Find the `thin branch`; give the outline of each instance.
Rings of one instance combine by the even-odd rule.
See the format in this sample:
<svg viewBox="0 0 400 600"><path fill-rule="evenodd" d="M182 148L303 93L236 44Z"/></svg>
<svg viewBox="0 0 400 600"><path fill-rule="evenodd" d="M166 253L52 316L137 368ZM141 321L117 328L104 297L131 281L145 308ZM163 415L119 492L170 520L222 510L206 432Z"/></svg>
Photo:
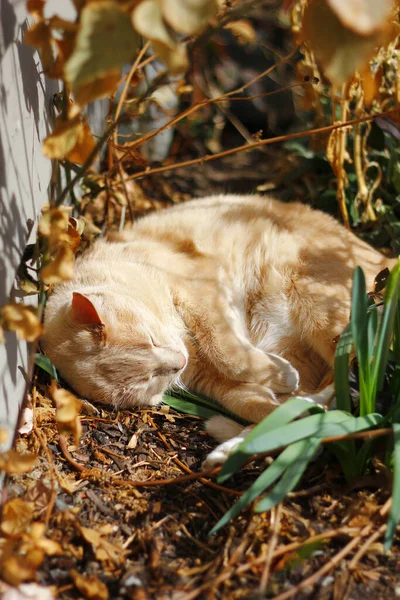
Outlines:
<svg viewBox="0 0 400 600"><path fill-rule="evenodd" d="M214 155L208 155L199 158L181 162L152 169L149 167L144 170L132 175L127 178L127 180L134 180L151 175L164 172L195 165L202 164L231 155L235 154L242 151L252 150L259 147L284 142L290 140L297 139L327 133L342 128L351 126L360 123L372 121L377 118L397 114L400 112L400 108L396 108L385 112L367 116L341 123L337 123L332 125L286 135L278 136L271 138L259 140L251 144L245 144L219 153Z"/></svg>
<svg viewBox="0 0 400 600"><path fill-rule="evenodd" d="M280 65L286 62L293 57L297 50L296 49L284 57L279 61L240 87L232 91L211 99L207 99L192 106L187 109L158 129L143 136L139 140L125 145L131 149L134 149L138 147L163 131L173 126L180 121L198 110L202 107L209 105L213 103L220 102L230 99L230 97L243 92L250 86L262 78L268 75Z"/></svg>
<svg viewBox="0 0 400 600"><path fill-rule="evenodd" d="M279 528L280 524L282 509L282 504L280 503L276 508L271 511L272 531L271 539L268 544L268 548L267 555L263 571L260 582L259 589L259 593L263 596L265 596L267 592L267 587L270 575L272 561L274 552L276 548L278 541Z"/></svg>
<svg viewBox="0 0 400 600"><path fill-rule="evenodd" d="M359 543L361 539L369 535L375 524L375 519L372 522L367 524L341 551L336 554L324 565L316 572L299 583L290 590L275 597L275 600L289 600L289 599L297 596L302 589L309 586L314 586L319 581L322 576L327 574L345 558ZM391 507L391 497L381 508L375 516L382 517L388 513Z"/></svg>

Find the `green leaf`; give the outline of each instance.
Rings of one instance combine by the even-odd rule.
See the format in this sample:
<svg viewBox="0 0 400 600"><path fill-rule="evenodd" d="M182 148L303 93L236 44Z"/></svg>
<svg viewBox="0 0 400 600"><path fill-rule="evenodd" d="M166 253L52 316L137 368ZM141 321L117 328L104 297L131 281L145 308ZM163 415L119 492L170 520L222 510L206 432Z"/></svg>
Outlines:
<svg viewBox="0 0 400 600"><path fill-rule="evenodd" d="M309 438L306 440L302 440L291 446L297 446L298 452L298 456L294 461L290 462L283 476L267 497L258 502L254 510L259 513L268 511L282 501L290 491L292 491L302 476L307 466L314 455L320 443L320 439L316 438Z"/></svg>
<svg viewBox="0 0 400 600"><path fill-rule="evenodd" d="M321 406L314 404L304 398L295 397L288 400L283 404L278 407L251 431L244 441L232 455L227 460L218 476L218 481L222 482L227 479L245 463L248 458L248 454L242 451L244 444L261 435L267 435L278 428L281 428L307 411L326 412ZM286 445L285 435L282 437L280 446Z"/></svg>
<svg viewBox="0 0 400 600"><path fill-rule="evenodd" d="M208 419L214 416L224 416L236 422L247 426L250 423L236 416L214 400L205 397L201 397L186 391L181 391L177 392L172 390L163 395L163 402L178 411Z"/></svg>
<svg viewBox="0 0 400 600"><path fill-rule="evenodd" d="M51 361L47 356L37 353L35 355L35 364L40 368L46 372L53 378L58 382L59 380L56 368L55 367Z"/></svg>
<svg viewBox="0 0 400 600"><path fill-rule="evenodd" d="M118 2L111 0L105 0L101 2L90 2L83 7L80 14L80 26L73 51L66 63L64 69L65 80L69 85L77 103L83 105L114 92L121 75L121 68L133 58L138 46L139 37L133 29L129 13L123 11Z"/></svg>
<svg viewBox="0 0 400 600"><path fill-rule="evenodd" d="M198 403L192 402L181 398L177 398L169 395L163 395L163 402L178 411L183 413L197 416L206 419L208 419L217 415L223 414L217 410L209 408Z"/></svg>
<svg viewBox="0 0 400 600"><path fill-rule="evenodd" d="M253 455L259 453L266 453L304 438L315 437L323 438L349 434L368 429L377 425L384 419L380 414L371 414L357 418L343 411L334 410L322 414L310 416L294 422L270 432L266 435L263 433L256 438L252 435L254 431L244 440L240 446L241 451L249 455Z"/></svg>
<svg viewBox="0 0 400 600"><path fill-rule="evenodd" d="M332 443L328 448L333 452L340 464L346 479L346 481L351 481L358 473L356 469L356 452L355 447L354 440L343 440L336 442Z"/></svg>
<svg viewBox="0 0 400 600"><path fill-rule="evenodd" d="M376 338L378 329L379 320L377 307L373 306L368 311L368 325L367 329L368 347L368 352L369 364L374 354Z"/></svg>
<svg viewBox="0 0 400 600"><path fill-rule="evenodd" d="M230 520L238 515L242 509L247 506L276 481L292 462L298 458L299 454L303 452L303 448L297 443L287 447L274 461L255 481L228 511L223 516L211 530L210 535L216 532Z"/></svg>
<svg viewBox="0 0 400 600"><path fill-rule="evenodd" d="M388 551L392 544L394 535L396 531L397 525L400 519L400 423L394 423L393 426L394 448L394 473L392 497L392 505L388 520L387 529L385 533L384 544L385 550Z"/></svg>
<svg viewBox="0 0 400 600"><path fill-rule="evenodd" d="M334 377L337 408L351 413L351 403L349 381L349 358L353 343L351 328L351 324L349 323L344 330L339 339L336 349L334 367Z"/></svg>
<svg viewBox="0 0 400 600"><path fill-rule="evenodd" d="M271 485L293 464L303 456L307 449L313 447L313 443L308 440L303 440L287 447L261 475L256 480L231 508L223 516L211 530L210 535L216 532L230 520L238 515L241 510L247 506L261 494ZM316 447L311 455L312 457Z"/></svg>
<svg viewBox="0 0 400 600"><path fill-rule="evenodd" d="M353 282L351 312L351 327L354 344L360 368L366 380L368 377L369 364L368 349L368 339L367 335L368 317L367 313L368 309L368 302L366 292L366 287L364 274L361 268L357 267L354 273Z"/></svg>
<svg viewBox="0 0 400 600"><path fill-rule="evenodd" d="M355 462L353 466L356 472L356 475L360 475L364 474L368 463L368 460L372 457L374 449L376 445L376 439L371 439L364 442L361 447L357 454Z"/></svg>
<svg viewBox="0 0 400 600"><path fill-rule="evenodd" d="M393 333L395 323L395 319L398 308L398 301L400 282L400 261L391 272L386 288L384 298L384 311L381 324L378 335L377 346L372 368L372 378L376 386L376 390L379 391L382 389L387 363L389 349Z"/></svg>

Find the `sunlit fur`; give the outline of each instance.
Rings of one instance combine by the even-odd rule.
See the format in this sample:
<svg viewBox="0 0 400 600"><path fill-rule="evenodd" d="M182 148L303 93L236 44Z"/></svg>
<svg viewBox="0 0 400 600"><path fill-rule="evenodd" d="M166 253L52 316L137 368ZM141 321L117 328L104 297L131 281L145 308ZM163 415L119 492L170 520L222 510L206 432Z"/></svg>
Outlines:
<svg viewBox="0 0 400 600"><path fill-rule="evenodd" d="M257 422L298 387L302 393L312 392L331 378L336 336L341 333L349 318L351 281L354 267L361 264L366 274L368 289L372 288L375 275L391 262L346 230L332 218L298 203L284 204L268 198L255 196L217 196L191 202L147 216L112 241L99 241L77 262L75 279L55 288L46 308L44 348L62 375L78 393L90 399L121 406L158 404L165 389L175 386L212 397L241 417ZM72 292L78 292L89 298L103 323L102 327L82 326L75 322L71 313ZM180 368L182 355L189 359L185 368Z"/></svg>

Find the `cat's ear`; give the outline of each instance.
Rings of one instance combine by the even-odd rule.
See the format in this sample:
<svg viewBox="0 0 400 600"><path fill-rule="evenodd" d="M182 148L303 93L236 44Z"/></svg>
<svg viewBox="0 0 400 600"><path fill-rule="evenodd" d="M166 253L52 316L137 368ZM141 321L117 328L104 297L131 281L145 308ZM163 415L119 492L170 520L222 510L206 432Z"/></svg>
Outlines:
<svg viewBox="0 0 400 600"><path fill-rule="evenodd" d="M73 320L77 323L84 325L103 325L101 320L95 307L88 297L78 292L74 292L72 297L71 314Z"/></svg>

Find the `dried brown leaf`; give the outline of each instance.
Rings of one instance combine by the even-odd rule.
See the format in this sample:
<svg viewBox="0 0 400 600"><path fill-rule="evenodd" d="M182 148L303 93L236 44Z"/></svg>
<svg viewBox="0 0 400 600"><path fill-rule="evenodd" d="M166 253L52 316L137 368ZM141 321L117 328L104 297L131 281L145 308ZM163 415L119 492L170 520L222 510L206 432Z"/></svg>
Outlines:
<svg viewBox="0 0 400 600"><path fill-rule="evenodd" d="M75 144L71 151L66 154L66 158L71 162L76 164L83 165L96 147L96 143L94 139L90 128L86 120L84 120L81 122L77 132L77 139Z"/></svg>
<svg viewBox="0 0 400 600"><path fill-rule="evenodd" d="M218 5L216 0L160 0L161 9L165 20L177 31L186 35L192 35L198 33L204 29L210 20L216 16Z"/></svg>
<svg viewBox="0 0 400 600"><path fill-rule="evenodd" d="M38 565L31 561L26 557L9 555L5 559L4 556L0 568L2 577L5 581L14 586L18 586L23 582L31 580L35 578Z"/></svg>
<svg viewBox="0 0 400 600"><path fill-rule="evenodd" d="M74 435L75 443L78 444L82 432L81 423L79 415L81 408L81 402L74 394L62 388L57 388L54 382L51 391L52 395L56 405L56 419L60 433L70 433Z"/></svg>
<svg viewBox="0 0 400 600"><path fill-rule="evenodd" d="M225 28L230 30L240 43L244 44L250 42L256 42L257 36L255 30L252 24L249 20L239 20L228 23Z"/></svg>
<svg viewBox="0 0 400 600"><path fill-rule="evenodd" d="M59 117L56 122L56 126L51 134L45 138L42 144L42 151L48 158L55 159L64 159L74 148L77 145L79 136L79 129L81 128L80 115L76 115L73 119L66 121Z"/></svg>
<svg viewBox="0 0 400 600"><path fill-rule="evenodd" d="M27 453L21 454L16 451L11 449L7 452L0 455L0 470L2 470L9 474L14 474L18 475L23 474L32 470L35 465L37 458L35 454L31 453Z"/></svg>
<svg viewBox="0 0 400 600"><path fill-rule="evenodd" d="M382 28L387 21L394 7L394 0L326 0L329 6L343 24L344 26L361 35L369 35Z"/></svg>
<svg viewBox="0 0 400 600"><path fill-rule="evenodd" d="M5 444L8 440L10 436L8 430L3 428L0 428L0 444Z"/></svg>
<svg viewBox="0 0 400 600"><path fill-rule="evenodd" d="M14 498L6 503L3 509L1 525L0 526L2 533L8 536L17 536L25 532L32 520L33 516L33 510L31 504L19 498Z"/></svg>
<svg viewBox="0 0 400 600"><path fill-rule="evenodd" d="M85 540L87 542L93 545L95 549L99 547L101 542L101 535L96 531L92 529L85 527L81 526L80 529L82 536Z"/></svg>
<svg viewBox="0 0 400 600"><path fill-rule="evenodd" d="M40 20L31 26L32 27L25 32L24 39L24 43L38 49L41 59L43 69L45 73L49 74L54 61L54 56L52 43L51 30L48 23L44 20Z"/></svg>
<svg viewBox="0 0 400 600"><path fill-rule="evenodd" d="M45 284L53 284L72 279L74 274L74 254L72 248L66 244L59 247L55 257L52 261L43 267L40 272L40 277Z"/></svg>
<svg viewBox="0 0 400 600"><path fill-rule="evenodd" d="M339 86L348 81L350 77L354 75L355 71L363 68L383 41L383 33L379 31L367 36L362 36L345 27L328 5L325 0L315 0L307 4L304 12L302 33L304 42L310 44L317 60L322 66L326 75L335 85Z"/></svg>
<svg viewBox="0 0 400 600"><path fill-rule="evenodd" d="M181 44L177 43L168 30L164 22L163 14L161 4L156 0L145 0L136 7L132 13L132 21L133 25L138 32L152 41L153 45L155 51L167 66L168 70L173 74L177 74L185 72L188 67L188 61L185 47Z"/></svg>
<svg viewBox="0 0 400 600"><path fill-rule="evenodd" d="M82 105L113 92L120 78L121 68L133 58L138 46L138 37L132 27L129 15L124 12L118 2L110 0L104 0L100 2L90 2L83 7L80 13L80 27L76 37L75 47L64 67L64 75L78 104Z"/></svg>
<svg viewBox="0 0 400 600"><path fill-rule="evenodd" d="M71 570L70 573L75 586L84 597L90 600L107 600L109 596L108 594L108 590L104 583L99 580L95 575L89 576L84 576L80 574L75 570Z"/></svg>
<svg viewBox="0 0 400 600"><path fill-rule="evenodd" d="M70 207L66 207L50 208L48 205L42 208L42 215L38 226L39 232L43 237L51 238L50 245L52 245L58 238L61 234L66 232L68 225L69 213L72 208Z"/></svg>
<svg viewBox="0 0 400 600"><path fill-rule="evenodd" d="M43 12L45 5L45 0L27 0L26 5L27 6L27 10L31 15L37 19L42 19L43 17Z"/></svg>
<svg viewBox="0 0 400 600"><path fill-rule="evenodd" d="M20 304L12 303L1 308L1 314L4 328L16 332L19 338L32 342L36 341L43 334L43 327L37 316L34 308Z"/></svg>

